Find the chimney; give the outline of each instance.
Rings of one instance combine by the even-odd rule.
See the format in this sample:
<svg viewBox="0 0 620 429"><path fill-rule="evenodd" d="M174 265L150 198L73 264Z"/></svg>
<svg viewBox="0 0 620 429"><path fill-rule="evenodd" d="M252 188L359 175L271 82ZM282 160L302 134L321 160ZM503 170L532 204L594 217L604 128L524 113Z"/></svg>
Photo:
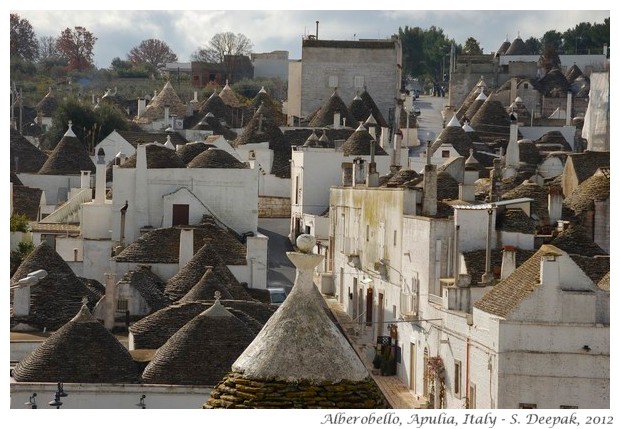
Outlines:
<svg viewBox="0 0 620 429"><path fill-rule="evenodd" d="M371 159L368 168L368 172L366 184L367 187L377 187L379 183L379 175L376 168L375 155L375 151L376 141L371 141L370 153Z"/></svg>
<svg viewBox="0 0 620 429"><path fill-rule="evenodd" d="M126 200L124 205L120 210L121 215L120 236L120 246L122 247L124 246L125 228L126 214L128 206L128 201Z"/></svg>
<svg viewBox="0 0 620 429"><path fill-rule="evenodd" d="M366 177L365 160L359 157L353 160L353 187L356 187L362 184L365 184Z"/></svg>
<svg viewBox="0 0 620 429"><path fill-rule="evenodd" d="M506 166L515 167L515 168L519 166L520 159L519 158L519 151L517 139L518 137L518 133L517 116L514 112L510 114L510 136L506 152Z"/></svg>
<svg viewBox="0 0 620 429"><path fill-rule="evenodd" d="M105 204L106 177L105 154L104 150L100 147L97 154L96 167L95 190L95 204Z"/></svg>
<svg viewBox="0 0 620 429"><path fill-rule="evenodd" d="M344 162L341 164L342 176L342 186L347 187L348 187L352 186L353 182L353 164L350 162Z"/></svg>
<svg viewBox="0 0 620 429"><path fill-rule="evenodd" d="M571 125L572 115L572 92L568 90L567 95L566 116L565 124L566 126L570 126Z"/></svg>
<svg viewBox="0 0 620 429"><path fill-rule="evenodd" d="M336 129L341 129L340 120L341 117L340 112L336 111L337 112L334 112L333 124L333 128Z"/></svg>
<svg viewBox="0 0 620 429"><path fill-rule="evenodd" d="M463 176L463 183L459 183L459 199L469 202L475 202L476 182L480 177L480 173L477 167L478 165L477 161L474 156L474 151L472 147L470 150L470 156L466 162L465 161Z"/></svg>
<svg viewBox="0 0 620 429"><path fill-rule="evenodd" d="M436 215L437 211L437 166L430 163L430 147L431 143L429 142L427 146L427 163L424 168L424 183L422 205L422 215L431 217Z"/></svg>
<svg viewBox="0 0 620 429"><path fill-rule="evenodd" d="M140 117L142 116L145 110L146 106L146 100L143 98L139 98L138 101L138 107L137 116Z"/></svg>
<svg viewBox="0 0 620 429"><path fill-rule="evenodd" d="M316 33L315 35L317 41L318 39L318 33L319 25L319 21L316 21Z"/></svg>
<svg viewBox="0 0 620 429"><path fill-rule="evenodd" d="M141 227L150 225L149 215L148 192L143 191L147 189L148 183L148 172L147 167L146 144L139 144L136 150L135 187L135 200L133 201L134 207L133 213L135 214L133 224L137 227Z"/></svg>
<svg viewBox="0 0 620 429"><path fill-rule="evenodd" d="M191 228L183 228L181 230L179 242L179 269L185 266L193 256L194 252L193 240L194 230Z"/></svg>
<svg viewBox="0 0 620 429"><path fill-rule="evenodd" d="M552 225L559 221L562 217L562 213L563 199L562 190L560 186L552 186L549 188L548 199L548 204L549 220Z"/></svg>
<svg viewBox="0 0 620 429"><path fill-rule="evenodd" d="M494 204L491 207L487 209L488 218L487 229L486 245L485 266L485 271L482 276L481 283L486 284L493 282L494 276L491 270L491 241L493 225L492 219L493 221Z"/></svg>
<svg viewBox="0 0 620 429"><path fill-rule="evenodd" d="M166 127L170 125L170 107L169 105L165 105L164 108L164 127Z"/></svg>
<svg viewBox="0 0 620 429"><path fill-rule="evenodd" d="M91 172L87 170L81 170L80 183L80 187L81 189L85 189L90 188L90 178Z"/></svg>
<svg viewBox="0 0 620 429"><path fill-rule="evenodd" d="M514 272L516 268L516 249L514 246L510 246L506 245L508 246L504 246L502 255L501 276L502 280L506 278Z"/></svg>
<svg viewBox="0 0 620 429"><path fill-rule="evenodd" d="M116 306L116 292L115 275L111 273L105 273L106 285L105 283L104 310L104 324L105 328L111 331L114 327L114 318Z"/></svg>
<svg viewBox="0 0 620 429"><path fill-rule="evenodd" d="M501 179L501 158L493 158L493 168L490 173L491 188L490 201L499 201L499 190Z"/></svg>
<svg viewBox="0 0 620 429"><path fill-rule="evenodd" d="M197 102L198 101L197 96L198 96L198 92L196 91L194 91L193 100L195 102Z"/></svg>
<svg viewBox="0 0 620 429"><path fill-rule="evenodd" d="M29 316L31 293L31 286L27 285L27 286L16 288L13 291L13 312L14 316Z"/></svg>

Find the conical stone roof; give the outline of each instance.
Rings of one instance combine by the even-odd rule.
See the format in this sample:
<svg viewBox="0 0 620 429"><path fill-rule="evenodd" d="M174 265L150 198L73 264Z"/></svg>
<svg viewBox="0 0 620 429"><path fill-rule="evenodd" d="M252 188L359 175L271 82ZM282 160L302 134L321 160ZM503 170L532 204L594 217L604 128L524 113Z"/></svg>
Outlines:
<svg viewBox="0 0 620 429"><path fill-rule="evenodd" d="M224 283L235 299L245 299L250 300L252 299L236 279L221 256L227 254L218 247L223 246L230 247L232 243L215 239L211 239L202 246L179 272L169 279L166 285L164 293L169 297L171 301L177 301L181 299L202 279L206 272L208 267L212 267L213 271Z"/></svg>
<svg viewBox="0 0 620 429"><path fill-rule="evenodd" d="M504 55L530 55L532 54L520 36L517 36L510 45L506 51Z"/></svg>
<svg viewBox="0 0 620 429"><path fill-rule="evenodd" d="M166 105L169 107L169 114L174 115L180 118L185 118L187 111L187 107L180 99L169 81L167 81L163 88L150 102L146 107L144 111L140 116L136 118L136 122L147 123L164 118Z"/></svg>
<svg viewBox="0 0 620 429"><path fill-rule="evenodd" d="M209 148L216 146L202 142L191 142L178 147L176 152L182 161L187 165L198 155Z"/></svg>
<svg viewBox="0 0 620 429"><path fill-rule="evenodd" d="M290 294L252 342L232 365L232 371L216 386L204 408L380 408L385 406L385 400L370 377L366 368L349 343L323 309L323 298L312 281L312 270L321 260L323 256L294 252L287 253L298 269L295 284ZM254 394L247 396L248 386L252 387ZM302 247L298 238L298 247Z"/></svg>
<svg viewBox="0 0 620 429"><path fill-rule="evenodd" d="M186 166L189 168L216 168L239 169L248 169L249 165L240 161L223 149L213 148L209 148L198 155Z"/></svg>
<svg viewBox="0 0 620 429"><path fill-rule="evenodd" d="M129 328L133 338L133 344L136 349L156 349L160 347L181 328L195 317L209 308L213 305L212 296L210 301L198 301L178 302L147 316L132 324ZM256 335L276 309L264 303L255 301L237 300L221 300L222 304L232 313L246 324ZM261 326L256 330L257 323Z"/></svg>
<svg viewBox="0 0 620 429"><path fill-rule="evenodd" d="M203 116L203 118L191 129L195 130L212 131L213 135L222 135L227 140L233 140L237 137L237 133L222 124L220 120L213 113L209 112Z"/></svg>
<svg viewBox="0 0 620 429"><path fill-rule="evenodd" d="M147 169L174 168L184 168L187 167L177 154L175 150L170 149L159 143L147 143L145 149L146 153ZM137 152L128 158L120 166L120 168L136 168L137 156Z"/></svg>
<svg viewBox="0 0 620 429"><path fill-rule="evenodd" d="M204 115L208 113L212 113L219 121L228 124L232 124L232 110L230 106L226 105L220 96L214 91L212 95L203 103L198 113Z"/></svg>
<svg viewBox="0 0 620 429"><path fill-rule="evenodd" d="M82 171L89 171L95 174L96 168L89 155L86 147L76 136L73 131L70 123L67 131L58 143L37 174L46 175L80 175Z"/></svg>
<svg viewBox="0 0 620 429"><path fill-rule="evenodd" d="M45 163L48 158L46 154L31 143L15 129L11 128L10 133L10 171L18 173L37 173Z"/></svg>
<svg viewBox="0 0 620 429"><path fill-rule="evenodd" d="M274 156L271 171L276 177L285 178L290 178L290 166L289 162L290 156L290 146L286 140L281 130L274 121L264 114L259 109L234 141L232 145L236 146L253 143L269 142L269 147L273 152Z"/></svg>
<svg viewBox="0 0 620 429"><path fill-rule="evenodd" d="M59 104L54 92L50 86L47 94L39 102L35 107L36 112L40 112L42 116L47 117L51 117L56 110Z"/></svg>
<svg viewBox="0 0 620 429"><path fill-rule="evenodd" d="M227 105L234 108L240 107L242 105L237 95L233 89L229 85L227 80L225 85L221 91L220 91L219 95L223 102Z"/></svg>
<svg viewBox="0 0 620 429"><path fill-rule="evenodd" d="M188 385L215 385L228 372L231 365L250 343L254 338L254 333L240 320L229 311L217 300L211 307L193 319L176 332L163 346L158 349L155 355L143 372L143 378L146 383L157 384Z"/></svg>
<svg viewBox="0 0 620 429"><path fill-rule="evenodd" d="M581 226L571 225L571 226L562 231L552 240L550 244L572 255L579 255L592 257L598 255L608 255L605 251L593 241L590 234Z"/></svg>
<svg viewBox="0 0 620 429"><path fill-rule="evenodd" d="M387 153L376 141L364 126L360 125L356 130L343 144L342 149L345 156L366 155L371 155L371 142L375 141L375 155L387 155Z"/></svg>
<svg viewBox="0 0 620 429"><path fill-rule="evenodd" d="M41 242L25 259L11 278L11 285L25 277L30 273L42 269L46 270L48 274L45 278L41 279L38 284L30 287L30 305L29 316L11 316L11 326L21 323L25 323L39 330L56 330L73 318L81 308L83 298L87 297L92 306L96 299L81 280L77 277L60 255L45 242Z"/></svg>
<svg viewBox="0 0 620 429"><path fill-rule="evenodd" d="M580 68L575 64L572 64L574 65L570 67L565 76L568 82L571 83L575 82L576 78L583 77L584 75Z"/></svg>
<svg viewBox="0 0 620 429"><path fill-rule="evenodd" d="M326 101L316 112L312 117L308 124L309 127L320 127L333 126L334 122L334 114L339 111L341 120L345 119L345 126L354 127L358 125L359 123L351 113L336 91L334 91L330 97Z"/></svg>
<svg viewBox="0 0 620 429"><path fill-rule="evenodd" d="M466 118L471 121L471 117L466 115L467 110L469 109L472 104L478 97L483 92L487 97L490 92L486 86L487 85L481 85L485 82L481 79L478 85L474 86L467 96L465 98L463 102L459 108L456 112L456 116L459 121L464 120L465 116Z"/></svg>
<svg viewBox="0 0 620 429"><path fill-rule="evenodd" d="M471 125L476 131L483 142L491 142L500 139L508 139L510 134L510 121L509 116L500 100L496 100L490 96L482 105L471 119Z"/></svg>
<svg viewBox="0 0 620 429"><path fill-rule="evenodd" d="M31 353L17 364L13 372L14 379L19 382L110 383L137 383L140 379L138 370L128 350L99 321L95 319L84 304L76 315L48 338Z"/></svg>
<svg viewBox="0 0 620 429"><path fill-rule="evenodd" d="M377 125L381 127L386 127L388 126L378 107L368 92L365 90L360 94L355 96L349 106L349 110L357 122L365 122L371 116L373 117Z"/></svg>

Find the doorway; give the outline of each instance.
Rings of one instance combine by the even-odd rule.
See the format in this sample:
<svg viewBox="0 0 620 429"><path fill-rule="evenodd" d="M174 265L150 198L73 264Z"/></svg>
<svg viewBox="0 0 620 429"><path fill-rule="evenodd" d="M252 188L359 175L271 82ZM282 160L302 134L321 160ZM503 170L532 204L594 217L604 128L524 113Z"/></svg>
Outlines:
<svg viewBox="0 0 620 429"><path fill-rule="evenodd" d="M415 343L410 343L410 367L409 388L414 392L416 392L416 347Z"/></svg>

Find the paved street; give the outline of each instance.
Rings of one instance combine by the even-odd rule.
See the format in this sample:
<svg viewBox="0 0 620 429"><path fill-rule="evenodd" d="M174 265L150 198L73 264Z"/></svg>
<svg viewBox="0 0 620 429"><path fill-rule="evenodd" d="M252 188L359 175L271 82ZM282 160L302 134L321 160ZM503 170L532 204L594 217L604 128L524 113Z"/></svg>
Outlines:
<svg viewBox="0 0 620 429"><path fill-rule="evenodd" d="M292 252L293 248L288 238L290 218L259 218L258 226L258 231L268 237L268 268L267 281L268 287L284 287L289 293L293 285L295 277L295 269L293 265L286 255L287 250Z"/></svg>
<svg viewBox="0 0 620 429"><path fill-rule="evenodd" d="M448 102L448 97L436 97L428 95L422 95L412 103L420 108L420 115L418 118L418 134L419 138L422 142L430 140L434 141L443 129L443 120L441 112L444 107ZM446 118L447 123L452 118Z"/></svg>

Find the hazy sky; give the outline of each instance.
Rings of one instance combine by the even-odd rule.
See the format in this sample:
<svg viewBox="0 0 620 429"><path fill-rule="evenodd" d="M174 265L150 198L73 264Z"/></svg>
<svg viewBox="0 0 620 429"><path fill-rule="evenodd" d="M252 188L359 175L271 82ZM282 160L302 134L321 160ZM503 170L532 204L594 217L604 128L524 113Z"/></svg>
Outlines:
<svg viewBox="0 0 620 429"><path fill-rule="evenodd" d="M200 47L205 45L217 33L229 31L246 35L254 44L253 52L289 51L289 59L300 59L302 36L316 33L316 21L319 21L318 34L320 39L348 40L386 38L398 32L399 27L419 27L426 29L433 25L442 29L447 36L462 45L470 35L478 40L485 53L494 52L507 37L510 42L519 35L525 40L530 37L540 38L547 30L565 31L581 22L602 23L603 19L610 16L610 10L514 10L480 11L451 9L447 10L329 10L330 2L311 2L324 10L96 10L48 10L50 3L41 4L42 10L22 10L23 5L37 7L32 2L20 3L11 0L10 11L29 21L37 36L59 36L63 29L83 26L97 37L94 52L95 65L100 68L109 66L113 58L118 57L125 60L128 52L142 41L151 38L165 41L183 62L190 60L190 55ZM104 2L97 4L121 8L130 3ZM381 6L398 8L403 6L380 1ZM598 2L587 2L587 6L596 7ZM63 7L62 3L54 2L54 7ZM139 7L139 3L131 2L132 6ZM76 3L67 3L68 9ZM443 7L450 6L442 2Z"/></svg>

